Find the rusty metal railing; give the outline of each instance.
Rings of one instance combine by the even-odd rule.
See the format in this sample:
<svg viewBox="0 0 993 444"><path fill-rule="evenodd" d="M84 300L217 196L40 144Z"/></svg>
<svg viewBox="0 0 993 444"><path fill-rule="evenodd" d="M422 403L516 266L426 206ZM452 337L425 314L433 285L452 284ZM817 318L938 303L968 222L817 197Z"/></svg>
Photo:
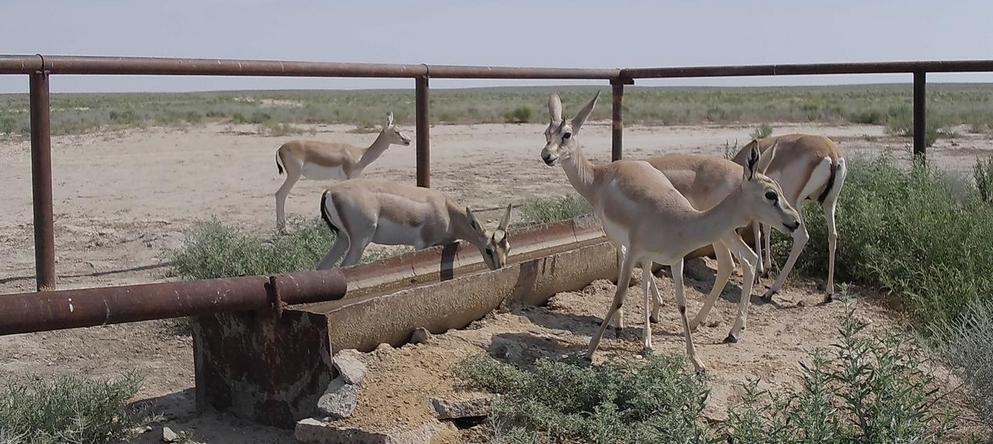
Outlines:
<svg viewBox="0 0 993 444"><path fill-rule="evenodd" d="M416 152L417 185L426 187L430 185L429 78L526 79L580 79L609 81L612 87L612 160L622 158L623 118L622 113L624 85L633 84L636 79L661 78L849 74L913 73L914 154L922 158L925 154L925 122L926 72L993 72L993 60L925 61L867 63L799 64L608 69L504 67L409 64L333 63L320 62L124 57L57 56L34 55L0 55L0 75L28 75L30 79L30 99L34 225L37 289L42 290L54 289L56 280L52 199L49 84L49 76L62 74L105 75L164 75L411 78L415 80L417 145ZM172 286L181 284L154 284Z"/></svg>

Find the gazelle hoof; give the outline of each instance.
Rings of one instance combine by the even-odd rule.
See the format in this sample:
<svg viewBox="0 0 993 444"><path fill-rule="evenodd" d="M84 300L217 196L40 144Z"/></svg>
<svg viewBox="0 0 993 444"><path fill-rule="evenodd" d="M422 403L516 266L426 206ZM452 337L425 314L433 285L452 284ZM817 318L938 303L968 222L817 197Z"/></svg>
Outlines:
<svg viewBox="0 0 993 444"><path fill-rule="evenodd" d="M643 347L643 348L640 353L643 357L647 358L653 355L654 354L654 350L650 347Z"/></svg>
<svg viewBox="0 0 993 444"><path fill-rule="evenodd" d="M659 320L656 316L652 315L649 319L650 323L655 324L656 324L660 321Z"/></svg>
<svg viewBox="0 0 993 444"><path fill-rule="evenodd" d="M822 304L827 304L833 302L833 295L829 293L823 298Z"/></svg>
<svg viewBox="0 0 993 444"><path fill-rule="evenodd" d="M770 289L769 289L762 295L760 299L764 302L769 303L773 301L773 297L778 291Z"/></svg>
<svg viewBox="0 0 993 444"><path fill-rule="evenodd" d="M736 343L738 342L738 339L733 334L729 334L724 340L723 343L727 344Z"/></svg>

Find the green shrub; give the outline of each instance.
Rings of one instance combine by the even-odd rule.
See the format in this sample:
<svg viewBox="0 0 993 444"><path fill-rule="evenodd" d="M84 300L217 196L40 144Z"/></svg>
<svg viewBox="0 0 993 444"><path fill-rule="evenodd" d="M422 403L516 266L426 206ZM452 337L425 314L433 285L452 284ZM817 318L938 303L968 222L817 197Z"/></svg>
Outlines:
<svg viewBox="0 0 993 444"><path fill-rule="evenodd" d="M258 134L265 137L282 137L290 135L296 135L305 133L308 130L285 123L277 123L267 122L259 125Z"/></svg>
<svg viewBox="0 0 993 444"><path fill-rule="evenodd" d="M981 418L989 428L993 428L993 302L988 300L981 302L973 302L956 322L941 322L929 330L931 342L935 351L951 364L960 369L964 380L967 384L972 402Z"/></svg>
<svg viewBox="0 0 993 444"><path fill-rule="evenodd" d="M709 391L701 378L689 371L682 358L652 356L644 365L616 362L593 366L578 360L555 361L543 359L526 368L502 363L486 355L470 357L457 368L457 374L475 386L502 395L494 401L491 419L502 431L502 442L587 442L610 443L647 442L706 442L706 428L700 417Z"/></svg>
<svg viewBox="0 0 993 444"><path fill-rule="evenodd" d="M16 126L16 119L12 116L6 115L2 115L0 118L0 134L6 135L8 136L16 132L15 128Z"/></svg>
<svg viewBox="0 0 993 444"><path fill-rule="evenodd" d="M768 137L773 134L773 128L769 125L764 123L756 128L749 134L752 139L760 139Z"/></svg>
<svg viewBox="0 0 993 444"><path fill-rule="evenodd" d="M542 224L572 219L577 216L591 213L592 209L588 202L582 197L575 193L559 197L529 199L521 208L521 213L522 221L526 224Z"/></svg>
<svg viewBox="0 0 993 444"><path fill-rule="evenodd" d="M528 123L533 115L532 109L526 106L520 106L509 112L504 115L505 121L508 123Z"/></svg>
<svg viewBox="0 0 993 444"><path fill-rule="evenodd" d="M882 125L885 121L885 116L882 111L875 109L870 109L868 110L861 110L848 116L848 121L854 123L863 124Z"/></svg>
<svg viewBox="0 0 993 444"><path fill-rule="evenodd" d="M746 393L741 404L731 407L726 427L729 443L848 443L943 442L952 428L953 413L935 405L943 397L933 388L938 384L917 354L905 346L905 338L880 339L863 334L866 324L855 319L854 310L850 305L840 328L842 339L829 356L820 351L814 352L812 366L802 365L802 385L800 389L777 395L759 392L756 381L746 386Z"/></svg>
<svg viewBox="0 0 993 444"><path fill-rule="evenodd" d="M969 302L989 298L993 291L993 255L989 254L993 239L993 206L981 203L974 185L960 185L964 190L953 188L952 184L963 182L948 179L946 173L918 165L910 170L900 169L890 158L882 157L872 161L849 161L849 172L838 204L837 219L838 242L836 268L837 280L859 283L883 289L896 297L919 323L957 319ZM803 214L811 238L797 267L804 274L822 277L827 269L827 236L823 217L815 205L806 205ZM966 193L964 198L955 195Z"/></svg>
<svg viewBox="0 0 993 444"><path fill-rule="evenodd" d="M119 378L110 380L90 381L74 376L53 377L29 382L12 382L0 389L0 443L52 443L116 443L130 437L133 431L145 421L134 410L128 407L128 403L141 387L141 378L134 373L128 373Z"/></svg>
<svg viewBox="0 0 993 444"><path fill-rule="evenodd" d="M319 219L307 222L293 221L289 223L287 233L268 236L255 235L224 224L214 218L197 224L187 235L180 247L172 252L172 274L188 280L255 275L263 275L312 270L330 248L334 237L324 222ZM379 250L367 249L362 256L361 263L379 260L410 250L409 248L398 250ZM185 323L179 323L175 333L182 334L185 330Z"/></svg>
<svg viewBox="0 0 993 444"><path fill-rule="evenodd" d="M973 176L980 200L986 203L993 203L993 156L988 156L986 159L978 158L974 166Z"/></svg>
<svg viewBox="0 0 993 444"><path fill-rule="evenodd" d="M176 275L186 279L204 279L250 275L262 275L314 269L317 262L329 250L333 237L322 220L291 224L286 235L277 235L267 238L249 234L223 224L216 219L198 224L187 236L181 246L173 253L172 266Z"/></svg>

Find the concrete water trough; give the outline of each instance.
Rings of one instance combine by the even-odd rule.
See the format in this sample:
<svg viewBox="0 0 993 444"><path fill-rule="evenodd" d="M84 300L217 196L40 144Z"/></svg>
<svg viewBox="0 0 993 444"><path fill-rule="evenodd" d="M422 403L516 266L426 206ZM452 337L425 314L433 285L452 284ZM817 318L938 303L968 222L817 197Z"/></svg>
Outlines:
<svg viewBox="0 0 993 444"><path fill-rule="evenodd" d="M617 261L616 252L593 220L579 219L516 233L511 237L512 253L507 267L490 272L475 247L459 244L433 248L343 270L349 287L345 297L336 301L286 307L279 312L265 311L199 316L193 324L197 401L198 407L222 410L259 423L291 428L297 420L315 415L317 401L335 375L330 359L336 350L353 349L370 352L383 342L397 347L407 342L412 332L420 327L436 333L466 326L504 304L542 304L555 293L581 289L596 279L615 277Z"/></svg>

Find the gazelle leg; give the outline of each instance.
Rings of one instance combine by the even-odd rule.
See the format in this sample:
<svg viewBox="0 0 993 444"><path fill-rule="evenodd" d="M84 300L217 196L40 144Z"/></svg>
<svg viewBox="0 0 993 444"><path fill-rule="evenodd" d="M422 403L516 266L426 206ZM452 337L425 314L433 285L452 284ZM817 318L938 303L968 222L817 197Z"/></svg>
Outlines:
<svg viewBox="0 0 993 444"><path fill-rule="evenodd" d="M648 278L649 276L650 290L652 291L653 299L653 305L651 315L649 316L649 320L651 323L655 323L659 322L659 315L660 309L663 303L658 287L653 274L649 273ZM654 263L651 265L654 266Z"/></svg>
<svg viewBox="0 0 993 444"><path fill-rule="evenodd" d="M619 307L612 320L615 328L614 335L615 333L615 338L619 338L624 328L623 313L623 308ZM623 262L624 256L626 255L627 249L622 245L617 245L618 253L618 272L620 272ZM620 285L619 280L617 285Z"/></svg>
<svg viewBox="0 0 993 444"><path fill-rule="evenodd" d="M831 302L833 298L834 288L835 255L836 251L837 241L838 234L837 234L835 217L836 209L836 200L830 202L826 202L823 206L827 226L829 262L828 275L826 287L826 294L824 302Z"/></svg>
<svg viewBox="0 0 993 444"><path fill-rule="evenodd" d="M763 253L758 256L763 257L762 266L761 268L765 270L763 276L768 276L772 271L771 241L771 226L764 224L762 226L762 236L764 244L762 252Z"/></svg>
<svg viewBox="0 0 993 444"><path fill-rule="evenodd" d="M730 250L724 242L715 242L713 246L718 263L714 285L703 306L697 315L689 325L690 331L696 331L699 325L706 321L707 316L713 307L717 299L723 291L731 275L734 268L734 264Z"/></svg>
<svg viewBox="0 0 993 444"><path fill-rule="evenodd" d="M763 294L762 299L767 302L771 302L773 297L783 286L788 276L809 239L809 235L802 220L801 225L793 233L791 250L788 258L785 264L778 274L776 279L772 286Z"/></svg>
<svg viewBox="0 0 993 444"><path fill-rule="evenodd" d="M360 237L356 236L353 238L350 237L350 243L348 251L341 265L343 267L354 265L359 263L363 254L365 249L372 240L372 236Z"/></svg>
<svg viewBox="0 0 993 444"><path fill-rule="evenodd" d="M642 354L647 356L652 350L651 316L648 308L650 303L650 299L654 299L650 291L650 287L654 286L654 279L651 271L652 261L647 261L642 263L643 273L642 284L642 288L644 292L644 311L643 340L643 345Z"/></svg>
<svg viewBox="0 0 993 444"><path fill-rule="evenodd" d="M629 284L634 262L630 256L625 254L622 258L617 285L613 301L600 327L589 344L587 355L587 359L592 359L593 354L597 348L603 334L615 313L621 308Z"/></svg>
<svg viewBox="0 0 993 444"><path fill-rule="evenodd" d="M335 238L329 251L320 261L317 265L317 269L320 270L330 269L348 252L350 243L347 234L339 229L338 234Z"/></svg>
<svg viewBox="0 0 993 444"><path fill-rule="evenodd" d="M276 228L280 233L285 232L285 202L288 194L300 177L300 173L294 173L287 169L286 172L286 179L279 189L275 192L276 210Z"/></svg>
<svg viewBox="0 0 993 444"><path fill-rule="evenodd" d="M728 336L724 342L729 343L737 342L741 330L745 328L747 317L747 309L750 302L750 298L754 280L754 274L759 258L757 254L743 242L737 234L728 237L732 248L737 254L743 270L742 290L736 319Z"/></svg>
<svg viewBox="0 0 993 444"><path fill-rule="evenodd" d="M762 255L762 240L763 240L761 224L757 221L753 221L751 225L753 233L753 244L755 245L755 249L756 253L760 256ZM759 268L756 273L761 276L766 276L768 271L764 267L760 262Z"/></svg>
<svg viewBox="0 0 993 444"><path fill-rule="evenodd" d="M692 339L692 334L690 330L686 313L686 307L684 294L683 271L683 260L680 258L677 262L672 265L671 269L676 305L680 316L685 336L687 357L694 366L697 372L702 372L706 369L701 362L696 358L694 345Z"/></svg>

